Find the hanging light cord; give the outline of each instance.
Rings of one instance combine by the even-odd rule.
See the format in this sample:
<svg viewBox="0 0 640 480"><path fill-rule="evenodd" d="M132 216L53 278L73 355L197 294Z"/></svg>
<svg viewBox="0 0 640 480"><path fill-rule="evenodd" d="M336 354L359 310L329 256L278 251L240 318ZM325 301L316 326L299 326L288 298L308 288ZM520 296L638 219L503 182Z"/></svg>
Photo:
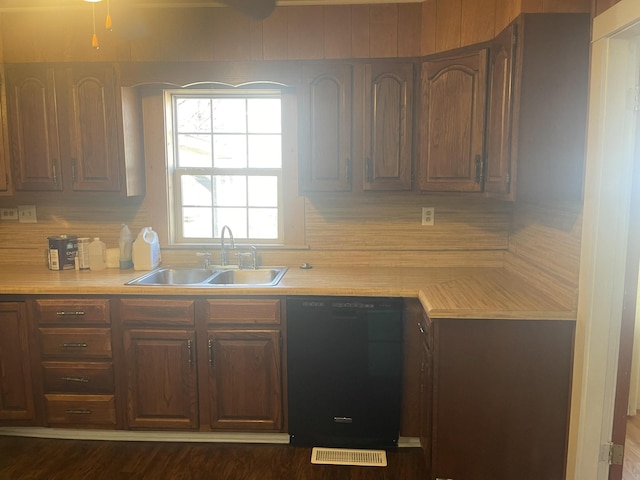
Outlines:
<svg viewBox="0 0 640 480"><path fill-rule="evenodd" d="M107 0L107 14L105 24L105 28L111 31L112 29L112 21L110 13L110 0Z"/></svg>
<svg viewBox="0 0 640 480"><path fill-rule="evenodd" d="M99 45L98 38L96 32L95 10L95 3L92 3L92 10L93 30L92 43L91 43L93 48L97 50L99 49Z"/></svg>

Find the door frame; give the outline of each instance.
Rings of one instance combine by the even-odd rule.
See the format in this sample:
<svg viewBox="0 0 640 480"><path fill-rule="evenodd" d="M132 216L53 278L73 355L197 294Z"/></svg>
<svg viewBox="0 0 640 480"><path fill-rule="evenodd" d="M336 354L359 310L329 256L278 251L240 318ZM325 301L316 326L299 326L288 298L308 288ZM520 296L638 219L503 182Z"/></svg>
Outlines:
<svg viewBox="0 0 640 480"><path fill-rule="evenodd" d="M607 443L611 441L625 277L632 176L637 115L633 108L631 95L638 83L640 60L636 51L640 40L640 3L636 0L622 0L594 19L592 33L591 66L582 242L575 347L573 388L566 478L572 480L607 480L609 472Z"/></svg>

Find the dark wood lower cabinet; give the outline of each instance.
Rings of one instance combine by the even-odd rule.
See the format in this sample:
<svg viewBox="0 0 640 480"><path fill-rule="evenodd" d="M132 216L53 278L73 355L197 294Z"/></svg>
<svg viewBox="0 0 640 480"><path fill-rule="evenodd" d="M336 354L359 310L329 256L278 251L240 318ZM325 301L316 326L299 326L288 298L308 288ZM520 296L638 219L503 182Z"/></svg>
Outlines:
<svg viewBox="0 0 640 480"><path fill-rule="evenodd" d="M130 428L173 429L197 429L199 422L198 414L195 331L191 330L133 329L123 329L124 361L122 367L125 371L127 390L127 423Z"/></svg>
<svg viewBox="0 0 640 480"><path fill-rule="evenodd" d="M255 430L280 430L282 426L282 387L281 370L280 331L275 329L253 330L226 329L208 331L208 343L210 420L212 429Z"/></svg>
<svg viewBox="0 0 640 480"><path fill-rule="evenodd" d="M446 319L434 321L434 375L432 455L432 479L441 478L460 480L564 480L566 455L573 348L574 321L550 321Z"/></svg>
<svg viewBox="0 0 640 480"><path fill-rule="evenodd" d="M21 302L1 302L0 307L0 422L4 424L29 422L35 418L34 397L31 374L27 324L25 304Z"/></svg>

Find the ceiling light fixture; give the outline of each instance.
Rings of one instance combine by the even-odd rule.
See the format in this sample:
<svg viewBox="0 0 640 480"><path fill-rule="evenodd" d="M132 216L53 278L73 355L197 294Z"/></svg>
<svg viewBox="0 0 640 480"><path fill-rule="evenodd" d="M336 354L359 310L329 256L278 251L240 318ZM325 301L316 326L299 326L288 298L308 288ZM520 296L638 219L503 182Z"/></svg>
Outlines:
<svg viewBox="0 0 640 480"><path fill-rule="evenodd" d="M99 44L98 37L96 31L95 8L95 4L103 1L101 0L83 0L86 2L91 4L92 8L92 23L93 31L91 44L94 49L99 50ZM112 23L110 13L110 9L109 0L107 0L107 15L105 25L106 28L110 30L112 29Z"/></svg>

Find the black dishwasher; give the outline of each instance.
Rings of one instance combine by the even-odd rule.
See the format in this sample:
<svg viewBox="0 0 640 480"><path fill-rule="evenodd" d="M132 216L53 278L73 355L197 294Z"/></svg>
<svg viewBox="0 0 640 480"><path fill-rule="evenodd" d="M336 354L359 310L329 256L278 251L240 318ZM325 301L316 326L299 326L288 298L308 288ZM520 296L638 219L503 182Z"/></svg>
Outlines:
<svg viewBox="0 0 640 480"><path fill-rule="evenodd" d="M393 298L341 297L290 297L287 301L287 350L289 431L293 445L336 447L371 448L397 446L400 422L402 373L402 299Z"/></svg>

